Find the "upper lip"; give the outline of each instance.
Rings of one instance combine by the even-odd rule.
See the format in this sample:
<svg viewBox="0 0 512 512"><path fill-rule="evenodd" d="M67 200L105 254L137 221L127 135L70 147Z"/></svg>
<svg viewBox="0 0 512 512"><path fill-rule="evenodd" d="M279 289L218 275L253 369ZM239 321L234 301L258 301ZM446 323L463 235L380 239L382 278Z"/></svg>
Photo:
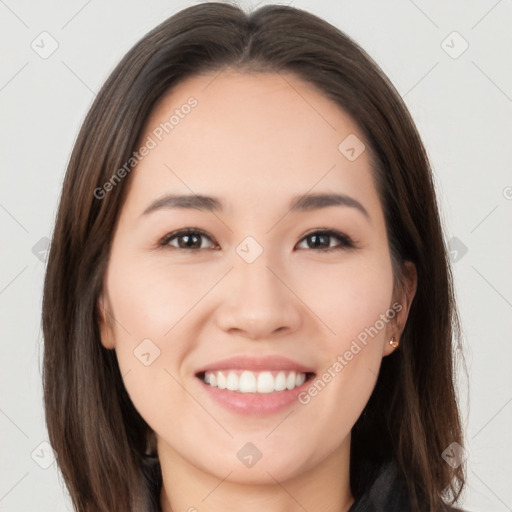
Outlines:
<svg viewBox="0 0 512 512"><path fill-rule="evenodd" d="M196 375L208 371L230 370L228 369L238 370L261 371L265 370L274 371L284 370L293 371L303 373L314 373L314 370L309 367L285 357L275 355L275 356L270 355L262 357L258 357L246 355L239 355L210 363L205 365L197 370Z"/></svg>

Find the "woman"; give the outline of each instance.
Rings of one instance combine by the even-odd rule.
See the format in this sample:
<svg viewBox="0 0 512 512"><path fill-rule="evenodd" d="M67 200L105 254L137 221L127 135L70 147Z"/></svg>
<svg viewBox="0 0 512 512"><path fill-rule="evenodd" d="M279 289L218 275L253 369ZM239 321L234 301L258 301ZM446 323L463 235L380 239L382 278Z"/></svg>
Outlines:
<svg viewBox="0 0 512 512"><path fill-rule="evenodd" d="M379 68L357 44L330 24L298 8L268 5L249 15L231 4L205 3L182 10L149 33L122 59L99 93L81 129L67 169L48 262L43 305L45 410L50 439L76 511L180 510L441 511L456 501L464 485L462 433L454 386L452 351L458 344L458 322L447 255L427 156L404 102Z"/></svg>

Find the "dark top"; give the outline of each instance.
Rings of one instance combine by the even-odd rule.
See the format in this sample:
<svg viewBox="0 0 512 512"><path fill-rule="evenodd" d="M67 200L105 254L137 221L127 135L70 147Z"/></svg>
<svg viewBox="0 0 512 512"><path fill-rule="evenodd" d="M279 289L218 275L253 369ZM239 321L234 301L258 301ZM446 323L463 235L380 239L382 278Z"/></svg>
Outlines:
<svg viewBox="0 0 512 512"><path fill-rule="evenodd" d="M353 503L348 512L416 512L412 508L409 502L408 493L404 481L399 478L397 468L395 463L387 463L380 471L369 487L362 496ZM444 505L446 512L464 512L463 510Z"/></svg>
<svg viewBox="0 0 512 512"><path fill-rule="evenodd" d="M408 493L405 484L398 474L396 463L390 462L383 466L361 497L355 500L348 512L418 512L411 507L409 502ZM142 510L154 512L161 512L160 495L161 487L162 483L160 465L157 457L147 457L145 460L145 466L146 478L152 487L148 493L146 506ZM460 509L444 505L445 512L467 512Z"/></svg>

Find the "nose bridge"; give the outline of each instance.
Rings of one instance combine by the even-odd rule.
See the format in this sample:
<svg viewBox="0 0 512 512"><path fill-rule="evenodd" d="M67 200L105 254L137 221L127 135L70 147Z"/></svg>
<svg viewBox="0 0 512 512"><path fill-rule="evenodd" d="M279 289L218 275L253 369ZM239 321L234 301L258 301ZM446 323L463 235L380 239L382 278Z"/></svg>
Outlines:
<svg viewBox="0 0 512 512"><path fill-rule="evenodd" d="M237 299L240 301L249 301L255 306L262 305L275 306L277 305L272 303L282 301L283 290L278 289L282 285L271 270L272 266L277 266L271 250L266 249L253 239L246 239L236 248L237 256L234 263L235 278L237 281Z"/></svg>
<svg viewBox="0 0 512 512"><path fill-rule="evenodd" d="M223 316L223 328L242 330L251 337L261 337L266 336L279 329L296 327L300 317L293 295L275 274L280 275L279 266L272 251L266 249L252 237L246 237L236 248L233 263L234 268L231 273L229 291L224 300L224 311L230 312Z"/></svg>

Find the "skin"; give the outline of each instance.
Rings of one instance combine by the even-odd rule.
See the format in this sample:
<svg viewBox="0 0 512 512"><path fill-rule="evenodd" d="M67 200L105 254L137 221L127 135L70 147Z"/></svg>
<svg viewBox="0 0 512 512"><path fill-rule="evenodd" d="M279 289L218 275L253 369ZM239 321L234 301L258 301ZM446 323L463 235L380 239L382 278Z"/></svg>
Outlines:
<svg viewBox="0 0 512 512"><path fill-rule="evenodd" d="M354 501L349 484L350 431L371 395L383 357L394 351L388 340L400 337L417 286L414 265L407 265L407 285L401 293L393 296L393 275L382 207L372 180L368 150L351 162L337 148L350 133L364 140L358 127L343 110L294 75L242 73L227 69L220 74L188 78L160 100L147 121L142 141L193 95L199 104L141 161L131 175L127 197L119 216L99 307L103 315L100 327L102 346L116 351L124 383L133 403L155 433L163 477L161 501L164 512L193 510L224 511L346 511ZM354 338L388 311L395 301L403 307L306 406L296 402L283 412L249 418L219 406L205 392L195 373L203 365L235 355L282 355L314 368L318 377L348 350ZM150 203L168 193L216 195L223 203L223 211L214 212L195 209L163 209L141 215ZM355 208L340 205L303 212L289 212L291 197L309 192L343 193L359 201L368 212L368 219ZM355 247L328 252L316 247L305 235L321 228L337 229L358 243ZM176 237L167 248L157 245L165 235L186 227L205 230L200 250L180 249ZM264 251L254 262L248 263L234 250L246 236L252 236ZM147 367L133 353L142 340L150 338L161 354ZM236 453L249 441L261 451L263 457L250 469L240 462ZM325 245L340 246L340 241L332 236Z"/></svg>

